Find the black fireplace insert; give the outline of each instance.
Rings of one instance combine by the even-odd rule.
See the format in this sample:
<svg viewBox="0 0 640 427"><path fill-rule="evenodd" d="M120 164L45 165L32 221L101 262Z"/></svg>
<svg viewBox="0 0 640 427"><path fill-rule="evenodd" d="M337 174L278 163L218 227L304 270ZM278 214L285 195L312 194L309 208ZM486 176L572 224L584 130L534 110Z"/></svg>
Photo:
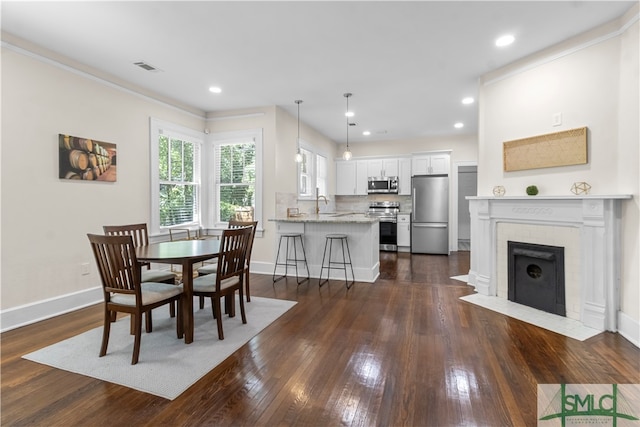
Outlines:
<svg viewBox="0 0 640 427"><path fill-rule="evenodd" d="M508 241L508 300L558 315L566 316L564 251L564 247L541 245L529 243Z"/></svg>

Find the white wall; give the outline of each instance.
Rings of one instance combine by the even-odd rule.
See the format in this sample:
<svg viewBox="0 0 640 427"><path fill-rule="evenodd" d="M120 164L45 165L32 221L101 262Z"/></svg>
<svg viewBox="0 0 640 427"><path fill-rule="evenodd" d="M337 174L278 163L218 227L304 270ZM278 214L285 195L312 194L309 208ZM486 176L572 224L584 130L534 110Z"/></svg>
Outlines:
<svg viewBox="0 0 640 427"><path fill-rule="evenodd" d="M480 111L478 189L478 195L492 195L492 187L503 184L507 196L524 196L526 186L536 184L543 195L569 195L572 182L585 181L592 185L591 194L633 194L633 201L624 202L621 316L631 324L635 334L640 320L639 249L639 203L640 181L638 173L639 118L638 9L637 4L623 19L578 37L504 69L482 77L480 91ZM588 126L588 164L582 165L511 172L503 172L502 144L506 141L584 126ZM562 113L562 126L552 127L552 115Z"/></svg>
<svg viewBox="0 0 640 427"><path fill-rule="evenodd" d="M2 188L2 297L1 306L3 310L69 294L82 292L100 286L86 234L102 233L102 225L149 221L150 187L149 158L149 120L152 116L198 130L204 130L204 118L111 86L93 78L3 47L2 52ZM59 180L58 175L58 137L60 133L73 135L118 144L117 182L111 183ZM91 263L91 275L80 275L81 263Z"/></svg>
<svg viewBox="0 0 640 427"><path fill-rule="evenodd" d="M618 113L618 136L620 143L618 162L616 169L620 187L619 192L633 194L634 199L623 205L623 251L624 255L622 271L621 311L624 315L621 321L625 323L640 322L640 261L640 203L640 95L640 43L639 24L637 19L640 7L636 6L635 11L636 21L620 36L620 69ZM640 342L640 330L636 330L635 338Z"/></svg>

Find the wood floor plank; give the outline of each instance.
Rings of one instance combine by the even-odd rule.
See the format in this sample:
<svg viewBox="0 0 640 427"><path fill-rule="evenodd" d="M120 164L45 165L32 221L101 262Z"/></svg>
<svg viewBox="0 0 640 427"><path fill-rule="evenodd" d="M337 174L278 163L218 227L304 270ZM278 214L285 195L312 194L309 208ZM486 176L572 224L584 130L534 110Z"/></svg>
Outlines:
<svg viewBox="0 0 640 427"><path fill-rule="evenodd" d="M342 281L334 280L320 289L314 279L299 286L288 278L274 284L268 275L251 274L252 295L297 301L297 305L173 401L21 359L22 355L102 325L102 309L98 305L1 334L1 425L13 426L189 425L246 426L447 426L451 425L536 426L536 393L538 383L640 383L640 350L618 334L604 332L582 343L458 299L474 292L470 286L449 277L468 273L469 252L456 252L448 256L381 253L381 277L374 283L357 283L348 291Z"/></svg>

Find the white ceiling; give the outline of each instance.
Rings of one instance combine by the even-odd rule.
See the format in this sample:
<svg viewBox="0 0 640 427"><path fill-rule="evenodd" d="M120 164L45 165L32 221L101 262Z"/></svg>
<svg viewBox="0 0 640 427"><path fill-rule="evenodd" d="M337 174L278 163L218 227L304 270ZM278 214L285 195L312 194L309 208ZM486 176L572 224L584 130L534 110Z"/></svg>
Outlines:
<svg viewBox="0 0 640 427"><path fill-rule="evenodd" d="M394 139L477 132L477 103L466 107L459 102L465 96L477 97L477 80L481 75L623 15L638 1L532 1L494 2L430 1L280 2L208 1L12 2L2 1L1 20L2 30L151 91L206 112L276 105L296 116L296 99L302 99L301 120L335 141L344 142L346 135L345 92L354 93L349 102L357 125L350 128L349 142ZM505 33L512 33L517 41L510 47L497 49L493 40ZM132 64L141 60L163 71L149 73ZM222 88L222 94L212 94L207 89L214 84ZM458 120L466 125L461 131L452 127ZM369 138L361 135L365 128L373 132Z"/></svg>

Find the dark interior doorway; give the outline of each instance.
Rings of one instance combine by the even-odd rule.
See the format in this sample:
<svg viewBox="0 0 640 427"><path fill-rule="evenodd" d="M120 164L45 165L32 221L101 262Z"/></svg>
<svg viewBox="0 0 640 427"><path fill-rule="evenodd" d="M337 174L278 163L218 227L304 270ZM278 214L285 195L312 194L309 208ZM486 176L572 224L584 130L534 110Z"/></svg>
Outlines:
<svg viewBox="0 0 640 427"><path fill-rule="evenodd" d="M469 209L469 201L465 198L468 196L477 196L477 165L471 165L469 166L458 166L458 173L458 251L470 251L471 227L471 221Z"/></svg>

